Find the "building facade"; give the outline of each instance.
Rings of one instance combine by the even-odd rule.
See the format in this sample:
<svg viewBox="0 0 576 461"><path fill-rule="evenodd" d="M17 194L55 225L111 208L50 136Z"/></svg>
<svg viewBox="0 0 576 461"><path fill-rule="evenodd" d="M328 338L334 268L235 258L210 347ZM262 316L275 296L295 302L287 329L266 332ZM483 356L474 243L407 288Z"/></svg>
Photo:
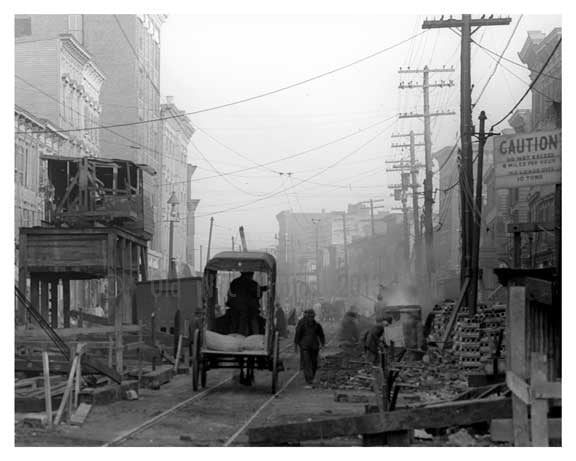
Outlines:
<svg viewBox="0 0 576 461"><path fill-rule="evenodd" d="M100 99L100 93L105 80L104 75L85 48L70 34L61 34L56 37L43 40L27 40L23 37L17 37L15 45L15 72L16 76L15 99L17 105L31 114L42 119L48 120L55 126L62 130L81 130L66 132L67 142L60 146L60 154L71 156L99 156L100 150L99 130L89 130L101 124L102 105Z"/></svg>
<svg viewBox="0 0 576 461"><path fill-rule="evenodd" d="M100 94L101 110L97 124L105 126L126 124L112 128L95 130L100 146L100 155L109 158L119 158L149 165L157 172L161 171L162 125L160 119L160 47L161 27L166 19L166 15L16 15L15 24L17 47L41 44L64 33L89 53L98 69L106 76ZM145 196L147 212L154 220L155 233L148 247L157 252L161 252L160 229L162 225L162 208L159 190L159 175L144 175ZM40 64L49 62L37 53L36 60Z"/></svg>
<svg viewBox="0 0 576 461"><path fill-rule="evenodd" d="M190 207L191 195L191 178L196 168L188 163L188 146L195 131L184 111L178 109L171 96L167 96L165 104L161 105L160 115L163 120L162 139L162 159L159 189L161 198L160 203L162 212L163 224L159 229L161 251L163 255L161 266L168 270L169 260L169 220L174 218L173 231L173 256L176 261L176 266L180 276L184 268L188 267L187 271L190 272L194 261L189 259L190 252L188 247L195 245L189 234L190 226L188 215ZM177 217L170 218L171 207L168 202L173 193L178 202L177 208ZM193 206L192 214L196 210Z"/></svg>

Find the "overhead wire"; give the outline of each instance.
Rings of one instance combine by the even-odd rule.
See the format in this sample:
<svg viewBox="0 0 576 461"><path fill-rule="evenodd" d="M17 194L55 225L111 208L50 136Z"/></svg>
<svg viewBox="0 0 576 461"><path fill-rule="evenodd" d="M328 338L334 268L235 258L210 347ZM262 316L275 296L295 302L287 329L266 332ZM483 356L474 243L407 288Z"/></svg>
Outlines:
<svg viewBox="0 0 576 461"><path fill-rule="evenodd" d="M497 122L491 126L491 131L497 126L507 119L508 116L512 114L530 92L530 91L535 85L538 81L542 74L542 73L549 63L562 42L562 38L560 38L556 44L537 75L536 76L526 91L508 113Z"/></svg>
<svg viewBox="0 0 576 461"><path fill-rule="evenodd" d="M186 112L169 116L146 120L113 124L94 127L88 127L64 130L59 130L60 133L71 132L86 131L109 128L121 127L139 125L188 116L200 114L234 106L259 99L291 89L333 74L371 59L402 45L426 33L427 29L400 41L392 45L349 63L306 79L269 91L252 96L194 111ZM45 131L39 131L40 134Z"/></svg>
<svg viewBox="0 0 576 461"><path fill-rule="evenodd" d="M277 195L281 193L285 190L290 190L298 186L306 181L311 179L320 175L339 164L342 161L350 157L365 147L376 139L384 133L388 128L388 127L378 132L378 133L374 136L357 148L340 158L335 162L332 163L319 172L314 174L307 178L289 187L260 198L253 200L243 205L223 209L216 212L209 213L209 215L214 215L224 213L231 210L236 209L242 208L261 201L266 200Z"/></svg>
<svg viewBox="0 0 576 461"><path fill-rule="evenodd" d="M483 95L488 85L492 79L496 72L500 63L510 44L518 28L523 17L523 15L520 15L502 51L498 57L498 59L492 71L475 101L472 105L472 107L476 106L479 101Z"/></svg>
<svg viewBox="0 0 576 461"><path fill-rule="evenodd" d="M262 165L269 165L296 158L332 145L333 145L369 130L398 116L395 114L385 119L381 120L362 129L358 129L348 134L311 148L273 160L267 162L263 162ZM223 172L222 174L227 176L228 175L244 172L258 168L257 166L252 166L228 172ZM217 175L213 176L199 178L195 178L194 182L220 177ZM170 184L176 184L175 182Z"/></svg>

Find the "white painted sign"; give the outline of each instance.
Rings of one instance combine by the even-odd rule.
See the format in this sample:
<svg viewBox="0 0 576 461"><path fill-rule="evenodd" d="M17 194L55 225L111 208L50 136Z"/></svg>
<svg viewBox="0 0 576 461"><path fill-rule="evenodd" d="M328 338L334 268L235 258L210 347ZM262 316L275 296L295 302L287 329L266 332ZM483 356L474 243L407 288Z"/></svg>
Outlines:
<svg viewBox="0 0 576 461"><path fill-rule="evenodd" d="M561 129L552 131L547 131L498 136L495 140L495 149L494 156L496 188L511 188L526 187L561 183Z"/></svg>

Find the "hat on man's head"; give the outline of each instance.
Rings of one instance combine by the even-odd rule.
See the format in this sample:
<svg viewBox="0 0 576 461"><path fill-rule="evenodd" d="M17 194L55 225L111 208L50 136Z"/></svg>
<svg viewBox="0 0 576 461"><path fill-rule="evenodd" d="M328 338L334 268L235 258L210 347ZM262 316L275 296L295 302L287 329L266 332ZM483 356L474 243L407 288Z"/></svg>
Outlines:
<svg viewBox="0 0 576 461"><path fill-rule="evenodd" d="M306 309L304 312L304 313L309 315L314 316L316 315L315 311L312 309Z"/></svg>

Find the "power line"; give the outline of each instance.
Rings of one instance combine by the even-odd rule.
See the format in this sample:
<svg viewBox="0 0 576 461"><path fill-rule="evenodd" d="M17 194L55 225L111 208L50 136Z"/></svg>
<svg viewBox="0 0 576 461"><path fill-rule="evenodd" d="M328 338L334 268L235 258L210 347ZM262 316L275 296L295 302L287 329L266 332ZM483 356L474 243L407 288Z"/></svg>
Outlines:
<svg viewBox="0 0 576 461"><path fill-rule="evenodd" d="M350 157L369 144L384 133L389 127L387 127L379 132L362 145L351 152L342 157L335 162L329 165L321 171L312 175L305 179L299 181L298 183L258 199L256 199L245 204L220 210L215 212L210 213L207 215L214 215L224 213L228 211L239 209L261 201L266 200L277 195L281 193L292 189L309 180L322 174L330 169L334 167L342 161Z"/></svg>
<svg viewBox="0 0 576 461"><path fill-rule="evenodd" d="M500 64L500 66L522 83L529 86L531 84L519 76L503 64ZM541 95L549 100L553 102L559 102L554 99L554 98L535 88L531 90ZM492 60L497 61L495 60L497 59L490 55L488 55Z"/></svg>
<svg viewBox="0 0 576 461"><path fill-rule="evenodd" d="M496 63L490 75L484 85L479 95L476 100L473 104L474 108L484 93L488 85L495 74L504 54L505 54L510 44L512 39L514 36L523 17L523 15L520 15L511 34L510 35L506 44L503 50L500 54Z"/></svg>
<svg viewBox="0 0 576 461"><path fill-rule="evenodd" d="M504 121L507 117L513 113L515 109L519 106L524 99L530 92L530 91L534 86L551 60L556 51L559 47L562 41L562 38L560 38L554 47L540 71L531 83L527 90L519 100L514 106L504 117L491 126L490 132L497 126Z"/></svg>
<svg viewBox="0 0 576 461"><path fill-rule="evenodd" d="M195 111L177 114L170 116L134 122L122 123L96 127L64 130L60 130L59 133L69 132L86 131L100 129L130 126L139 125L199 114L233 106L262 98L294 88L354 66L400 46L424 34L428 30L423 30L417 34L371 54L347 64L298 82L253 96ZM37 133L43 133L43 130Z"/></svg>
<svg viewBox="0 0 576 461"><path fill-rule="evenodd" d="M527 66L505 57L500 55L492 50L484 46L477 42L472 39L472 43L479 47L488 53L498 57L503 60L515 65L525 70L528 70L532 72L538 72L538 71ZM557 80L562 80L562 77L557 77L551 74L543 73L545 77Z"/></svg>
<svg viewBox="0 0 576 461"><path fill-rule="evenodd" d="M311 148L274 160L262 163L262 165L269 165L296 158L315 151L338 143L342 141L353 137L385 122L397 117L396 114L379 121L364 128L356 130L348 134L335 139L318 146ZM221 173L224 175L229 175L243 172L259 168L256 166L252 166L229 172ZM194 182L219 177L218 175L194 179Z"/></svg>

